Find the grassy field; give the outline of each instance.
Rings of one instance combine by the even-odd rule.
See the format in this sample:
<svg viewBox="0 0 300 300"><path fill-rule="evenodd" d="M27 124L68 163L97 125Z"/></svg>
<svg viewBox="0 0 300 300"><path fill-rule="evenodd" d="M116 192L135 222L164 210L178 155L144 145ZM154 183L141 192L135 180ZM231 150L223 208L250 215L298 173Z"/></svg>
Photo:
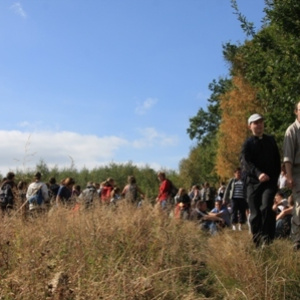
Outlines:
<svg viewBox="0 0 300 300"><path fill-rule="evenodd" d="M196 224L190 221L175 220L154 209L150 204L145 203L141 210L125 205L119 205L117 209L99 206L89 211L80 210L76 212L62 208L53 210L46 214L25 218L19 214L1 219L0 244L0 299L112 299L184 299L189 300L208 299L300 299L300 253L293 252L291 242L286 240L278 240L266 248L258 250L253 247L248 231L236 232L225 230L212 238L200 231Z"/></svg>

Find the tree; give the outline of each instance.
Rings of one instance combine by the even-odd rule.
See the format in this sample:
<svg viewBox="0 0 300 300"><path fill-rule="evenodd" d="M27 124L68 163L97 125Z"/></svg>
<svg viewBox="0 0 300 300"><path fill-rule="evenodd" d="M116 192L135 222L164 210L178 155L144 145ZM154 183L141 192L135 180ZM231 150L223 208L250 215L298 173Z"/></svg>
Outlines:
<svg viewBox="0 0 300 300"><path fill-rule="evenodd" d="M249 133L249 130L247 126L247 119L249 115L255 112L262 112L262 109L257 102L257 91L248 84L243 77L233 77L233 85L232 89L222 96L221 99L220 105L222 112L222 121L219 128L218 137L218 146L216 158L216 173L223 179L227 179L231 177L235 168L240 165L240 153L242 144Z"/></svg>

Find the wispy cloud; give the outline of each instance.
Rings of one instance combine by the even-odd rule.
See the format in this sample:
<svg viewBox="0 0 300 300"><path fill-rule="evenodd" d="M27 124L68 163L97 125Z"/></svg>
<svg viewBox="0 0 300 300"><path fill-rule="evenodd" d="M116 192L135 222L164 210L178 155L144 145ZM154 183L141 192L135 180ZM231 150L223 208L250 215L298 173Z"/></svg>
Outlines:
<svg viewBox="0 0 300 300"><path fill-rule="evenodd" d="M133 142L133 146L136 148L140 148L156 146L163 146L161 147L169 146L173 146L177 144L178 142L178 137L174 136L168 136L165 134L157 131L155 128L149 127L150 128L138 129L138 130L142 137L143 138L137 139Z"/></svg>
<svg viewBox="0 0 300 300"><path fill-rule="evenodd" d="M142 103L138 103L136 108L135 110L136 114L141 115L143 115L149 110L156 104L158 100L155 98L148 98Z"/></svg>
<svg viewBox="0 0 300 300"><path fill-rule="evenodd" d="M20 2L17 2L13 4L10 8L15 13L23 18L27 18L27 15Z"/></svg>

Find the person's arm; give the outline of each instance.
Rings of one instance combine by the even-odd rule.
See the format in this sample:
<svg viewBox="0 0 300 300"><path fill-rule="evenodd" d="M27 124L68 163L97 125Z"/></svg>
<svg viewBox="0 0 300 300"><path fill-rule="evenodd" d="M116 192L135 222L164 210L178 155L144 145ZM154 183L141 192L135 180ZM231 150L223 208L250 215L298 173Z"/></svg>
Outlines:
<svg viewBox="0 0 300 300"><path fill-rule="evenodd" d="M213 216L220 217L223 215L223 212L221 211L217 213L213 212L209 212L209 215Z"/></svg>
<svg viewBox="0 0 300 300"><path fill-rule="evenodd" d="M121 196L124 197L125 197L126 191L127 193L128 185L126 185L123 189L122 193L121 191Z"/></svg>
<svg viewBox="0 0 300 300"><path fill-rule="evenodd" d="M284 137L283 146L283 161L285 166L286 172L287 184L288 188L293 188L294 184L292 176L293 167L293 163L295 159L295 151L297 142L297 138L296 133L293 129L289 127L286 132Z"/></svg>
<svg viewBox="0 0 300 300"><path fill-rule="evenodd" d="M287 161L285 161L286 174L287 186L290 188L292 188L294 184L292 176L292 166L291 162Z"/></svg>
<svg viewBox="0 0 300 300"><path fill-rule="evenodd" d="M281 219L287 215L291 215L293 210L293 207L289 207L287 208L282 211L276 216L276 220L277 220Z"/></svg>
<svg viewBox="0 0 300 300"><path fill-rule="evenodd" d="M222 222L223 223L224 221L225 220L219 217L214 215L209 214L205 216L204 215L203 220Z"/></svg>
<svg viewBox="0 0 300 300"><path fill-rule="evenodd" d="M242 163L244 167L247 172L247 174L252 175L250 176L255 177L259 180L260 175L262 175L262 174L261 170L258 169L252 161L252 157L253 151L252 149L254 145L253 146L253 141L252 139L248 139L243 145L241 155Z"/></svg>

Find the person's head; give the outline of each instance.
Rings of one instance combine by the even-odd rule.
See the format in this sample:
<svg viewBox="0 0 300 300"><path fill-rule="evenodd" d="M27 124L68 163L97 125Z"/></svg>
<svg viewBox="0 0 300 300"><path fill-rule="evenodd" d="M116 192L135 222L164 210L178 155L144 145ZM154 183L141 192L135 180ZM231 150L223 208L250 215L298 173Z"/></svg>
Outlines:
<svg viewBox="0 0 300 300"><path fill-rule="evenodd" d="M95 183L93 184L96 189L99 189L100 187L100 183Z"/></svg>
<svg viewBox="0 0 300 300"><path fill-rule="evenodd" d="M14 180L15 176L16 175L12 172L8 172L6 176L6 180L11 180L9 181Z"/></svg>
<svg viewBox="0 0 300 300"><path fill-rule="evenodd" d="M135 184L136 182L136 180L134 176L130 175L130 177L129 175L127 180L128 184Z"/></svg>
<svg viewBox="0 0 300 300"><path fill-rule="evenodd" d="M295 104L295 107L294 112L298 121L300 122L300 100L299 102Z"/></svg>
<svg viewBox="0 0 300 300"><path fill-rule="evenodd" d="M40 181L42 176L43 175L39 172L36 172L34 176L34 178L36 181Z"/></svg>
<svg viewBox="0 0 300 300"><path fill-rule="evenodd" d="M257 113L255 113L250 116L248 120L248 126L254 136L260 137L263 135L264 131L264 120L263 116Z"/></svg>
<svg viewBox="0 0 300 300"><path fill-rule="evenodd" d="M104 185L108 186L112 186L113 188L114 184L114 179L110 177L108 179L107 177L106 184Z"/></svg>
<svg viewBox="0 0 300 300"><path fill-rule="evenodd" d="M195 191L200 189L200 186L198 185L193 185L192 187L192 191Z"/></svg>
<svg viewBox="0 0 300 300"><path fill-rule="evenodd" d="M234 173L234 177L238 180L241 179L241 168L236 168Z"/></svg>
<svg viewBox="0 0 300 300"><path fill-rule="evenodd" d="M187 194L187 193L186 189L182 188L179 188L178 193L179 196L183 196L183 195Z"/></svg>
<svg viewBox="0 0 300 300"><path fill-rule="evenodd" d="M67 178L63 180L63 185L68 186L66 187L71 187L75 184L75 180L73 178L69 177L67 177Z"/></svg>
<svg viewBox="0 0 300 300"><path fill-rule="evenodd" d="M94 183L90 181L88 183L87 181L86 187L90 187L94 186Z"/></svg>
<svg viewBox="0 0 300 300"><path fill-rule="evenodd" d="M275 195L275 202L277 203L281 203L282 201L285 197L285 195L283 191L279 190Z"/></svg>
<svg viewBox="0 0 300 300"><path fill-rule="evenodd" d="M77 184L75 184L72 186L72 190L77 192L80 193L81 191L81 186Z"/></svg>
<svg viewBox="0 0 300 300"><path fill-rule="evenodd" d="M207 208L207 204L206 201L197 201L197 207L200 211L205 212L206 212Z"/></svg>
<svg viewBox="0 0 300 300"><path fill-rule="evenodd" d="M219 199L218 198L215 202L215 208L219 210L221 210L222 206L222 201Z"/></svg>
<svg viewBox="0 0 300 300"><path fill-rule="evenodd" d="M49 184L56 184L56 181L55 177L51 177L49 180Z"/></svg>
<svg viewBox="0 0 300 300"><path fill-rule="evenodd" d="M166 179L166 174L163 172L158 172L158 174L157 175L159 180L162 181Z"/></svg>

